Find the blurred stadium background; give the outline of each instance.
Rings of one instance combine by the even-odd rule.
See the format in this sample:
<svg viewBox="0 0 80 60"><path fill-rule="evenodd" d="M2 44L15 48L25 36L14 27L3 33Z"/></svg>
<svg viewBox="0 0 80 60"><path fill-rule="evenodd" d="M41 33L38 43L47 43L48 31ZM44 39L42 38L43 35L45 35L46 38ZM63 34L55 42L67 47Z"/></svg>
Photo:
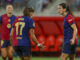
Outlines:
<svg viewBox="0 0 80 60"><path fill-rule="evenodd" d="M14 11L13 13L17 16L21 16L22 14L22 12L25 6L33 7L35 10L35 17L32 19L34 19L36 24L35 33L39 42L41 43L44 42L44 44L46 47L45 49L41 50L31 41L32 45L32 56L33 56L32 60L60 60L61 53L62 49L63 39L63 22L64 18L59 15L57 9L58 4L64 2L65 2L69 5L75 16L75 20L78 30L78 46L76 52L77 50L76 56L76 60L80 60L80 16L79 18L80 14L80 0L0 0L0 15L4 14L5 12L6 3L7 4L12 4L14 7ZM16 54L15 52L14 54L14 60L19 60L19 58ZM0 59L1 60L1 57Z"/></svg>

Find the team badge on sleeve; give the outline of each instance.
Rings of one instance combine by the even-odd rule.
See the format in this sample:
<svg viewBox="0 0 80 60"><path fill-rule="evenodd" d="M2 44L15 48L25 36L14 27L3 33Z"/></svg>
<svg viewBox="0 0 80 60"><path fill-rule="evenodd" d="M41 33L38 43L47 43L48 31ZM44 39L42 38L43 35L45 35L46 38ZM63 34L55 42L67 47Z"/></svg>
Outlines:
<svg viewBox="0 0 80 60"><path fill-rule="evenodd" d="M69 22L73 21L71 20L73 19L69 19Z"/></svg>

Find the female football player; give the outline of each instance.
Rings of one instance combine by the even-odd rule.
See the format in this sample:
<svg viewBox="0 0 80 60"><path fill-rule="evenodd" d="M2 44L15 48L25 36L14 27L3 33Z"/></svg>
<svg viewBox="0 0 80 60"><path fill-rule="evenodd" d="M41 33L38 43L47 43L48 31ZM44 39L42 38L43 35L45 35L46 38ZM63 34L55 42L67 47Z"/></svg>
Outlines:
<svg viewBox="0 0 80 60"><path fill-rule="evenodd" d="M63 47L62 56L61 60L67 60L68 57L70 60L75 60L76 47L77 43L77 38L76 40L77 33L77 29L74 19L74 17L68 5L64 3L62 3L58 5L58 9L59 15L60 13L63 17L64 15L64 21L63 28L64 36L64 40Z"/></svg>
<svg viewBox="0 0 80 60"><path fill-rule="evenodd" d="M17 18L13 24L13 28L11 32L12 42L15 52L20 56L21 60L31 60L31 46L30 39L31 38L36 44L37 45L39 46L37 47L44 48L44 46L43 45L38 43L37 39L34 33L35 24L32 18L34 15L34 10L31 8L25 8L23 12L23 16ZM29 38L29 35L31 37Z"/></svg>
<svg viewBox="0 0 80 60"><path fill-rule="evenodd" d="M3 60L6 60L7 55L8 57L9 58L7 59L12 60L13 50L12 46L11 46L10 42L9 38L10 40L10 33L12 26L12 24L16 18L15 14L14 16L13 13L13 6L9 4L6 6L6 13L1 16L0 17L1 31L1 53Z"/></svg>

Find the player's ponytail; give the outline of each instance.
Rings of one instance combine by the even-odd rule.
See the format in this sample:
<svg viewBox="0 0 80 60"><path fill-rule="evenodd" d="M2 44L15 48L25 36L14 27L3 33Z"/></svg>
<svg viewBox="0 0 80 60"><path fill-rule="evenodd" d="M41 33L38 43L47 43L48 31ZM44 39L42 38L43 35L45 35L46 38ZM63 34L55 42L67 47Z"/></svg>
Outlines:
<svg viewBox="0 0 80 60"><path fill-rule="evenodd" d="M65 3L62 3L58 5L62 6L63 9L66 9L66 13L67 12L73 16L74 16L71 10L70 11L70 7Z"/></svg>
<svg viewBox="0 0 80 60"><path fill-rule="evenodd" d="M69 12L73 17L74 15L70 9L69 9L68 13Z"/></svg>

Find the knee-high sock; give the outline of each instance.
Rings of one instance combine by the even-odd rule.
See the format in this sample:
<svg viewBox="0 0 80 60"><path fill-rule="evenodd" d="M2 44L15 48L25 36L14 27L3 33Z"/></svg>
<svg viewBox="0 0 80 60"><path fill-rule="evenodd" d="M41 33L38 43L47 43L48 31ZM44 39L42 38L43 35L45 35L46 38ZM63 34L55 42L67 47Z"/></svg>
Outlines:
<svg viewBox="0 0 80 60"><path fill-rule="evenodd" d="M11 57L9 57L8 60L13 60L13 58Z"/></svg>

